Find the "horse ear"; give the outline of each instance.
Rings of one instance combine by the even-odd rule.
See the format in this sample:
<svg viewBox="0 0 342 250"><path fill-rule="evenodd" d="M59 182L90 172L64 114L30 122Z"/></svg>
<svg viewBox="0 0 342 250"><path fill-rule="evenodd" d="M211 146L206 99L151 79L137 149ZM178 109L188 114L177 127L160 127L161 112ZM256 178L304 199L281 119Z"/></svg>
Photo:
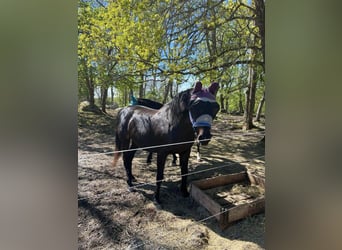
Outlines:
<svg viewBox="0 0 342 250"><path fill-rule="evenodd" d="M215 82L213 82L209 87L208 89L210 93L214 95L215 97L216 95L218 90L220 86L219 87L219 83Z"/></svg>
<svg viewBox="0 0 342 250"><path fill-rule="evenodd" d="M196 81L193 91L193 93L198 92L202 90L202 84L199 80L197 83Z"/></svg>

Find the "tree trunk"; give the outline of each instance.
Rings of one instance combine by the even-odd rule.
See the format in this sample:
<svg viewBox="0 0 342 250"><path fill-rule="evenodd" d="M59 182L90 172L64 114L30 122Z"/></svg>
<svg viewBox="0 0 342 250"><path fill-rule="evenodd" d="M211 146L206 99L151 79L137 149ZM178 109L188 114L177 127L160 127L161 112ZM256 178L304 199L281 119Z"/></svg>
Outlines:
<svg viewBox="0 0 342 250"><path fill-rule="evenodd" d="M265 91L264 91L261 99L259 103L257 111L256 118L255 120L258 121L260 121L260 119L262 108L264 104L265 100Z"/></svg>
<svg viewBox="0 0 342 250"><path fill-rule="evenodd" d="M170 84L172 84L172 81L170 80L168 80L168 82L165 87L164 97L162 103L164 104L166 103L170 88Z"/></svg>
<svg viewBox="0 0 342 250"><path fill-rule="evenodd" d="M139 98L144 98L144 84L143 83L139 85Z"/></svg>
<svg viewBox="0 0 342 250"><path fill-rule="evenodd" d="M88 90L88 94L87 98L90 104L90 107L95 107L95 100L94 95L95 89L92 77L92 73L90 68L88 68L85 61L83 61L84 66L85 70L86 80L86 85Z"/></svg>
<svg viewBox="0 0 342 250"><path fill-rule="evenodd" d="M95 107L94 89L94 87L92 83L90 82L93 82L89 79L87 79L86 83L87 81L88 95L88 100L90 104L90 107Z"/></svg>
<svg viewBox="0 0 342 250"><path fill-rule="evenodd" d="M264 0L254 0L255 6L255 10L256 16L255 21L255 25L258 27L261 41L261 47L262 51L263 63L262 65L265 72L265 4Z"/></svg>
<svg viewBox="0 0 342 250"><path fill-rule="evenodd" d="M111 86L111 103L114 104L114 89L113 88L115 87Z"/></svg>
<svg viewBox="0 0 342 250"><path fill-rule="evenodd" d="M126 106L127 104L127 88L125 85L124 89L123 98L123 106Z"/></svg>
<svg viewBox="0 0 342 250"><path fill-rule="evenodd" d="M106 113L106 102L108 95L108 87L101 87L101 108L102 112Z"/></svg>
<svg viewBox="0 0 342 250"><path fill-rule="evenodd" d="M169 88L170 96L171 98L175 97L173 95L173 80L170 85L170 90Z"/></svg>
<svg viewBox="0 0 342 250"><path fill-rule="evenodd" d="M244 111L242 99L242 92L241 94L242 90L241 88L239 91L239 112L240 114L244 113Z"/></svg>
<svg viewBox="0 0 342 250"><path fill-rule="evenodd" d="M244 110L244 115L243 115L246 120L248 110L247 107L249 104L249 90L250 92L249 86L245 91L245 106L246 108Z"/></svg>
<svg viewBox="0 0 342 250"><path fill-rule="evenodd" d="M139 86L139 98L144 98L145 94L144 96L145 91L144 84L144 76L145 75L141 74L141 80L142 82Z"/></svg>
<svg viewBox="0 0 342 250"><path fill-rule="evenodd" d="M156 93L156 87L157 75L155 72L153 76L152 86L151 87L152 93Z"/></svg>
<svg viewBox="0 0 342 250"><path fill-rule="evenodd" d="M224 92L225 92L225 93L224 97L225 95L224 102L225 111L228 115L229 111L229 98L230 94L229 96L231 89L232 82L231 80L227 82L226 81L225 88L226 89L221 89L221 93Z"/></svg>
<svg viewBox="0 0 342 250"><path fill-rule="evenodd" d="M255 102L256 84L256 74L254 69L255 65L250 65L249 68L248 87L246 103L245 115L244 120L243 129L246 130L252 129L254 127L253 122L253 118Z"/></svg>
<svg viewBox="0 0 342 250"><path fill-rule="evenodd" d="M220 95L220 109L222 113L226 112L224 105L224 98L222 92Z"/></svg>

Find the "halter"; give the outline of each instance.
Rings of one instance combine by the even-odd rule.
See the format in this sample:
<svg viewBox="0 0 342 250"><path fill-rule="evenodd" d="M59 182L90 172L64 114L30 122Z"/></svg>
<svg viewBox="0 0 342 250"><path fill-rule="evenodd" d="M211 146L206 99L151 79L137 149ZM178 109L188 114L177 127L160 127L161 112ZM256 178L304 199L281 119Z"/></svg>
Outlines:
<svg viewBox="0 0 342 250"><path fill-rule="evenodd" d="M191 114L190 110L189 109L189 114L190 120L192 124L193 128L200 127L207 127L211 128L212 123L213 119L211 115L207 114L204 114L196 118L198 119L194 120ZM200 94L197 93L192 95L191 99L194 101L198 101L211 102L217 102L211 94L207 92L202 91L204 92L200 92Z"/></svg>
<svg viewBox="0 0 342 250"><path fill-rule="evenodd" d="M200 127L207 127L211 128L211 125L213 120L211 116L207 114L202 115L200 116L195 120L192 118L191 113L189 110L189 114L190 120L192 124L193 128Z"/></svg>
<svg viewBox="0 0 342 250"><path fill-rule="evenodd" d="M205 102L216 103L216 94L219 87L219 85L217 82L213 82L208 88L203 88L201 82L196 82L195 86L191 95L190 101L193 102L200 101ZM205 114L206 110L202 110L204 114L201 115L194 120L189 109L189 114L190 120L194 129L198 127L207 127L211 128L213 118L209 113L211 114L211 112L206 113Z"/></svg>

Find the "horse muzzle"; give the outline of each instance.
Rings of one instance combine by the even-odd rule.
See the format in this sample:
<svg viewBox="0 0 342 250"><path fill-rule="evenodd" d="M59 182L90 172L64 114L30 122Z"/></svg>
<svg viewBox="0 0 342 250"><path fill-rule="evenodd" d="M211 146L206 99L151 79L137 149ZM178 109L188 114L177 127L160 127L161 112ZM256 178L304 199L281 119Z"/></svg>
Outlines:
<svg viewBox="0 0 342 250"><path fill-rule="evenodd" d="M209 142L212 136L210 132L210 127L196 127L195 130L197 136L196 140L200 142L200 145L208 145Z"/></svg>

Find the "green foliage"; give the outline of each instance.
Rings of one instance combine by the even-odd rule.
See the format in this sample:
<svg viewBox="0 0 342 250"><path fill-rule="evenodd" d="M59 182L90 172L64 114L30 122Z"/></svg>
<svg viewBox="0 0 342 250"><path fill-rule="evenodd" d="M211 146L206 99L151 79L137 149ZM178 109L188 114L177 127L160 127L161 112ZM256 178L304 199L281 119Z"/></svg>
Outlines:
<svg viewBox="0 0 342 250"><path fill-rule="evenodd" d="M80 0L78 8L78 61L79 91L80 99L89 95L89 82L96 88L102 86L107 87L114 86L117 92L115 97L123 104L130 89L137 93L142 80L149 83L153 79L161 83L173 82L180 85L188 79L201 80L206 86L212 81L218 81L222 84L218 94L229 101L229 110L239 110L239 99L245 100L244 93L247 83L247 64L262 62L261 41L255 22L254 4L249 6L249 1L227 1L213 0L199 1L191 0L187 1L177 0L137 0L91 1ZM145 90L145 97L160 101L165 97L160 84L157 88L150 88ZM257 66L259 79L256 100L260 99L264 89L263 68ZM256 57L251 58L252 49Z"/></svg>

